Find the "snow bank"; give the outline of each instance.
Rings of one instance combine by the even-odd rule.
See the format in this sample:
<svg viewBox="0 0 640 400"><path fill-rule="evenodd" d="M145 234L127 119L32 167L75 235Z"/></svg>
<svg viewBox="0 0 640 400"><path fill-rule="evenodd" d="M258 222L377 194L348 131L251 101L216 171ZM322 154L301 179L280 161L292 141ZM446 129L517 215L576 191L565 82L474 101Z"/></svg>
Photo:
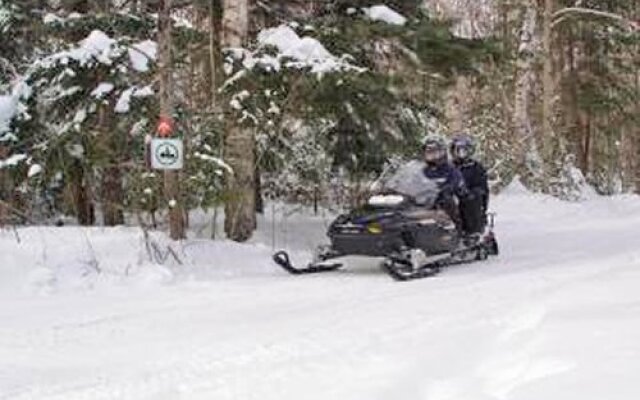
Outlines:
<svg viewBox="0 0 640 400"><path fill-rule="evenodd" d="M171 244L182 265L170 256L162 265L149 256L141 230L133 227L101 228L63 227L36 227L20 228L16 231L0 230L0 292L7 290L55 292L69 290L165 284L188 280L204 281L233 278L251 278L269 276L287 277L272 265L270 256L276 248L289 248L296 263L303 263L310 258L312 249L318 244L326 243L326 228L335 215L291 214L291 208L269 205L266 216L260 216L259 229L250 243L242 244L220 240L215 241L191 239L178 244ZM579 203L562 201L546 195L530 193L517 179L503 193L491 199L490 210L497 212L496 231L504 246L502 258L514 268L528 266L543 267L557 256L546 252L551 248L562 249L565 257L573 262L586 262L597 252L618 256L621 249L632 246L640 219L640 197L634 195L599 197ZM162 232L151 232L151 240L164 252L171 243ZM209 217L195 214L191 219L194 231L210 225ZM607 231L617 229L627 234L618 234L613 242ZM41 172L41 166L30 167L30 177ZM270 216L276 209L276 223ZM588 243L588 252L582 245ZM640 260L640 250L635 249ZM514 241L520 244L515 248Z"/></svg>
<svg viewBox="0 0 640 400"><path fill-rule="evenodd" d="M94 289L106 289L116 286L163 285L179 280L222 278L251 274L275 273L269 262L269 249L261 245L242 245L228 241L188 240L178 244L170 241L163 233L151 232L150 241L166 260L155 259L156 249L147 249L142 230L138 228L30 227L13 230L0 230L0 293L50 293ZM176 252L177 260L166 252L169 246Z"/></svg>
<svg viewBox="0 0 640 400"><path fill-rule="evenodd" d="M127 229L110 229L67 227L61 228L37 227L32 228L21 228L14 231L0 231L0 291L7 290L35 292L49 292L65 289L84 289L107 283L113 284L126 278L134 281L154 269L153 264L145 258L141 232Z"/></svg>
<svg viewBox="0 0 640 400"><path fill-rule="evenodd" d="M393 25L397 25L401 26L406 24L407 18L385 5L377 5L367 8L363 8L363 11L368 18L374 21L378 21Z"/></svg>
<svg viewBox="0 0 640 400"><path fill-rule="evenodd" d="M183 265L179 265L170 257L162 266L149 256L141 229L121 227L116 228L42 227L19 228L16 232L0 229L0 290L14 288L30 291L56 291L68 289L86 289L116 285L163 284L186 279L204 280L281 274L270 262L270 255L275 248L288 248L296 262L303 263L309 258L315 245L326 243L325 230L334 215L318 216L299 214L283 218L292 211L286 207L278 212L275 225L269 215L261 218L258 230L249 244L239 244L222 240L213 241L191 239L172 246ZM634 240L635 235L632 231L640 221L640 197L633 195L609 197L599 197L579 203L562 201L546 195L529 193L517 180L502 193L491 199L490 210L497 212L496 220L498 236L506 246L504 257L510 262L543 266L546 261L530 257L537 247L553 246L566 249L566 255L576 261L592 257L589 252L580 253L580 243L588 241L591 251L615 252L615 248L629 244ZM606 231L629 225L630 230L626 236L618 236L614 243L602 238ZM165 251L170 242L162 232L151 232L151 240ZM522 253L519 257L509 249L513 240L522 240L527 246L518 250ZM193 215L193 225L196 230L201 219L203 227L211 224L208 217ZM30 167L30 176L41 172L41 166ZM568 232L576 232L576 236L562 237ZM270 205L267 210L270 215L274 210Z"/></svg>
<svg viewBox="0 0 640 400"><path fill-rule="evenodd" d="M577 167L570 166L563 171L563 176L555 182L559 186L554 194L557 198L538 193L534 193L524 186L519 176L515 176L510 184L499 193L504 196L519 196L531 198L547 198L555 200L559 198L574 201L598 200L600 197L592 186L588 184L581 171Z"/></svg>
<svg viewBox="0 0 640 400"><path fill-rule="evenodd" d="M522 182L519 176L515 176L509 185L501 191L501 195L516 196L529 196L533 194Z"/></svg>

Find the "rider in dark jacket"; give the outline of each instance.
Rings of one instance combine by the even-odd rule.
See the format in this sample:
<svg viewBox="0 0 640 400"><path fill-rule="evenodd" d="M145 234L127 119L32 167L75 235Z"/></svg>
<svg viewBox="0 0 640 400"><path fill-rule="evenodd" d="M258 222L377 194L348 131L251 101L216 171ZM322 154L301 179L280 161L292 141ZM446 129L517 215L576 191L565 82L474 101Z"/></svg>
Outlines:
<svg viewBox="0 0 640 400"><path fill-rule="evenodd" d="M487 174L486 170L482 164L476 160L472 158L475 150L475 145L473 140L468 134L458 134L453 137L450 144L450 150L453 160L454 165L458 168L462 175L467 188L472 194L473 200L468 202L460 209L465 223L465 231L468 233L481 233L486 225L487 221L487 213L489 198L489 190Z"/></svg>
<svg viewBox="0 0 640 400"><path fill-rule="evenodd" d="M464 202L469 198L470 194L468 190L465 186L463 177L460 171L448 161L446 141L441 136L431 135L426 138L423 145L423 154L425 162L424 175L438 184L439 194L435 204L444 210L452 219L460 231L464 230L464 223L460 214L458 204Z"/></svg>

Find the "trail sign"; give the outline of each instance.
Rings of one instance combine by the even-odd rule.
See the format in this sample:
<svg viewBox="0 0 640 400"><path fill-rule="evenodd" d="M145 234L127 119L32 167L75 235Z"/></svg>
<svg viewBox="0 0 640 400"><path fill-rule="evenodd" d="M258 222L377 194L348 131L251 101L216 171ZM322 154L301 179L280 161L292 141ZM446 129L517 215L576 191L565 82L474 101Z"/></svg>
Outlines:
<svg viewBox="0 0 640 400"><path fill-rule="evenodd" d="M151 165L153 169L164 170L179 170L183 168L184 159L183 148L183 143L181 139L175 139L153 138L151 141Z"/></svg>

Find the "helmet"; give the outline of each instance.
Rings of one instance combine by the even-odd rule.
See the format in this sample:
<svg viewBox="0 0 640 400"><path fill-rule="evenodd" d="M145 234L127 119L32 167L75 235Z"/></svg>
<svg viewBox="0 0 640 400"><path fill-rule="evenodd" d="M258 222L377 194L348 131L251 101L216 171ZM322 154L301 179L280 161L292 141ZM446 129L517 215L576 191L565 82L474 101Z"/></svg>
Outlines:
<svg viewBox="0 0 640 400"><path fill-rule="evenodd" d="M474 155L475 149L475 143L473 139L470 135L463 133L454 135L450 143L450 151L452 156L455 161L463 161L468 159Z"/></svg>
<svg viewBox="0 0 640 400"><path fill-rule="evenodd" d="M428 135L425 139L422 147L424 159L428 164L439 164L447 161L447 156L446 143L445 139L441 136L437 135Z"/></svg>

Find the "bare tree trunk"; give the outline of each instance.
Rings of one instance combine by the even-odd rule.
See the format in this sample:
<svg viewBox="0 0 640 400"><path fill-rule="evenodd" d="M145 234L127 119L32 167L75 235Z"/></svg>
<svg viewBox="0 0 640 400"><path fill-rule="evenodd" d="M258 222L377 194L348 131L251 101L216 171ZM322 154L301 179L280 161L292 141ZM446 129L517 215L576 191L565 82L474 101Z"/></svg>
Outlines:
<svg viewBox="0 0 640 400"><path fill-rule="evenodd" d="M99 200L102 204L103 224L106 226L112 226L124 224L123 202L124 198L122 170L121 172L119 162L120 164L119 154L122 154L120 139L118 133L114 131L114 121L112 113L114 104L108 104L99 106L98 115L97 138L102 151L106 156L109 164L103 168L102 173L99 192L100 196Z"/></svg>
<svg viewBox="0 0 640 400"><path fill-rule="evenodd" d="M229 178L227 184L227 198L225 206L225 231L229 239L241 242L249 239L256 226L255 205L255 144L253 130L246 127L241 126L234 116L233 112L228 112L225 119L227 128L224 149L224 158L233 170L233 174ZM241 47L246 39L248 28L248 0L224 0L222 27L223 27L223 46L228 47Z"/></svg>
<svg viewBox="0 0 640 400"><path fill-rule="evenodd" d="M172 0L163 0L163 6L159 16L159 33L158 31L159 55L160 91L160 114L170 118L173 114L172 91L172 68L171 39L172 23L170 15ZM170 238L177 240L185 238L185 222L180 191L179 173L176 171L165 171L164 176L164 192L165 198L169 207Z"/></svg>
<svg viewBox="0 0 640 400"><path fill-rule="evenodd" d="M583 170L586 174L590 169L591 161L592 145L592 123L590 114L583 112L583 121L584 119L583 127L582 140L584 159L582 160Z"/></svg>
<svg viewBox="0 0 640 400"><path fill-rule="evenodd" d="M578 103L579 99L578 85L579 81L579 72L577 68L577 59L578 55L577 44L574 37L574 30L572 29L569 34L569 38L566 45L566 56L563 64L565 64L564 70L566 70L565 77L567 83L565 86L565 130L569 137L573 154L575 154L577 161L577 165L586 177L588 173L586 161L584 154L584 147L582 143L582 135L584 123Z"/></svg>
<svg viewBox="0 0 640 400"><path fill-rule="evenodd" d="M122 185L122 173L118 165L108 167L103 171L102 184L103 218L103 222L105 226L112 226L124 224L123 202L124 196Z"/></svg>
<svg viewBox="0 0 640 400"><path fill-rule="evenodd" d="M4 226L3 225L3 221L7 221L9 213L8 208L10 201L10 194L12 190L13 184L10 179L9 175L5 169L0 169L0 227ZM8 157L9 151L7 147L0 144L0 161ZM7 204L1 202L6 200Z"/></svg>
<svg viewBox="0 0 640 400"><path fill-rule="evenodd" d="M223 8L220 0L211 0L209 4L209 51L210 73L210 105L212 114L217 119L221 114L220 105L217 98L218 94L220 64L221 58L217 56L220 54L221 46L222 16ZM213 212L211 238L215 239L217 234L218 218L218 205L215 203ZM220 152L223 153L224 149L224 139L220 143Z"/></svg>
<svg viewBox="0 0 640 400"><path fill-rule="evenodd" d="M619 157L622 173L622 178L623 190L626 192L635 192L636 188L635 173L637 169L637 161L636 154L638 153L637 144L637 140L635 136L638 133L633 131L637 128L625 128L622 133L622 137Z"/></svg>
<svg viewBox="0 0 640 400"><path fill-rule="evenodd" d="M210 75L211 83L210 87L211 105L212 112L216 114L219 112L218 105L217 96L219 68L220 61L217 56L220 51L220 33L222 28L221 23L221 7L220 0L211 0L209 6L209 11L210 17L209 22L209 28L210 32L209 39Z"/></svg>
<svg viewBox="0 0 640 400"><path fill-rule="evenodd" d="M543 160L548 162L553 150L551 147L553 142L552 109L553 96L554 94L552 70L552 53L551 49L552 43L552 26L553 0L545 0L543 14L543 33L542 38L543 54L543 75L542 80L543 88L542 111L542 126L541 137Z"/></svg>
<svg viewBox="0 0 640 400"><path fill-rule="evenodd" d="M633 191L640 194L640 127L636 124L633 130L632 135L635 145L635 154L632 155L635 161L634 171L632 171L633 177ZM640 115L640 72L637 68L635 71L634 82L636 100L635 109L636 115ZM640 0L634 0L634 19L637 21L640 17ZM640 45L636 43L634 59L636 62L640 62Z"/></svg>
<svg viewBox="0 0 640 400"><path fill-rule="evenodd" d="M95 222L95 211L85 173L84 169L79 161L74 160L72 165L69 168L69 178L68 187L71 193L73 209L80 225L87 226L92 226Z"/></svg>

